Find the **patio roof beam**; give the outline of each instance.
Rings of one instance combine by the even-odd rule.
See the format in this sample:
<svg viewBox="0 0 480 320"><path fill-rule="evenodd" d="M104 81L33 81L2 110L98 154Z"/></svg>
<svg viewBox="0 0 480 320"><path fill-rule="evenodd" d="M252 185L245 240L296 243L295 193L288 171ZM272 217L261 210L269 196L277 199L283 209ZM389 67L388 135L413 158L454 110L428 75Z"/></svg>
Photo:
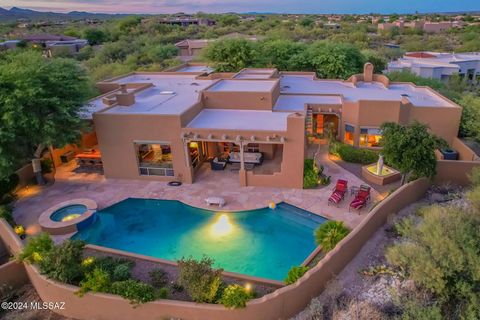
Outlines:
<svg viewBox="0 0 480 320"><path fill-rule="evenodd" d="M234 136L229 136L224 134L220 137L216 138L213 134L210 133L203 137L196 133L196 134L191 133L187 134L182 132L181 138L186 142L198 141L207 142L227 142L239 144L242 142L248 143L269 144L283 144L286 142L287 138L283 136L279 136L275 135L271 136L267 136L265 139L261 139L258 137L253 135L247 138L240 135Z"/></svg>

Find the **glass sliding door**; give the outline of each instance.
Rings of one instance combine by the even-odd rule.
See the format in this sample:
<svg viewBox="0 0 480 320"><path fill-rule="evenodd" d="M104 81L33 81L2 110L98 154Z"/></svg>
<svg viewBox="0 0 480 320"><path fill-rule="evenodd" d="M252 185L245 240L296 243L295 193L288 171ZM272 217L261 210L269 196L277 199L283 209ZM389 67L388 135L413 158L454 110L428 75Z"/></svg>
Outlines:
<svg viewBox="0 0 480 320"><path fill-rule="evenodd" d="M173 158L171 150L171 147L169 143L135 143L135 150L137 155L140 175L170 176L174 176L173 163Z"/></svg>

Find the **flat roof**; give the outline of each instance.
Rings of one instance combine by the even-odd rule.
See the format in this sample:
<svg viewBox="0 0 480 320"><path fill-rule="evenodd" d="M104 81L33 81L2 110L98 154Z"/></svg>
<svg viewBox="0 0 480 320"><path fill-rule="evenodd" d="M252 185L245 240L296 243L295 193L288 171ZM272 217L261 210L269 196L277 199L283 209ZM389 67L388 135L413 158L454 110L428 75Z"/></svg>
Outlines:
<svg viewBox="0 0 480 320"><path fill-rule="evenodd" d="M210 73L214 71L214 69L209 67L210 66L202 65L189 65L174 71L177 72L189 72L196 73L201 72Z"/></svg>
<svg viewBox="0 0 480 320"><path fill-rule="evenodd" d="M425 88L420 88L407 83L392 83L388 88L378 82L359 82L355 87L353 83L336 80L315 80L312 75L303 75L285 74L280 76L280 83L281 93L286 94L308 94L342 95L344 100L349 101L369 100L376 101L401 101L404 96L407 97L414 106L425 107L455 107L452 103L431 91Z"/></svg>
<svg viewBox="0 0 480 320"><path fill-rule="evenodd" d="M292 113L284 112L263 111L255 110L208 109L204 109L185 127L195 129L205 129L236 130L273 131L287 131L287 117Z"/></svg>
<svg viewBox="0 0 480 320"><path fill-rule="evenodd" d="M340 96L330 95L325 96L317 95L291 95L281 94L277 100L274 106L274 111L304 111L305 104L333 105L342 105L342 100Z"/></svg>
<svg viewBox="0 0 480 320"><path fill-rule="evenodd" d="M233 80L229 79L229 80L222 79L214 85L208 89L208 91L217 92L264 92L271 91L275 85L276 81L272 80Z"/></svg>
<svg viewBox="0 0 480 320"><path fill-rule="evenodd" d="M213 80L201 80L195 79L195 75L152 74L144 74L138 73L110 81L110 82L119 84L136 83L152 83L153 87L141 91L135 95L135 103L130 106L115 106L109 109L105 110L108 106L102 103L102 96L92 100L87 106L89 112L84 117L91 118L93 112L102 112L112 114L125 114L125 113L138 114L179 115L187 110L198 101L201 90L212 84Z"/></svg>

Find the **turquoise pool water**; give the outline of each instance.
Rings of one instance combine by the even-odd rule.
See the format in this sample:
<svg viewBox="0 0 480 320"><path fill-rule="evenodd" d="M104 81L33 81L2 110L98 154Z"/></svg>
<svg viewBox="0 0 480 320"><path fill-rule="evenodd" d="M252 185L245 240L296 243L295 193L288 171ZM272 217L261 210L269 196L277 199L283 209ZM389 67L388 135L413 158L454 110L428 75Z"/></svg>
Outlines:
<svg viewBox="0 0 480 320"><path fill-rule="evenodd" d="M55 211L50 217L53 221L57 221L58 222L63 221L70 220L79 216L87 211L87 207L84 205L79 204L77 205L69 205Z"/></svg>
<svg viewBox="0 0 480 320"><path fill-rule="evenodd" d="M97 218L94 223L77 233L74 237L93 244L170 260L179 260L182 256L200 258L204 254L213 258L217 267L221 267L227 271L282 281L291 267L302 263L315 248L313 232L318 225L325 223L326 219L285 203L280 203L274 211L268 208L237 212L216 212L188 206L178 201L137 199L130 198L97 212Z"/></svg>

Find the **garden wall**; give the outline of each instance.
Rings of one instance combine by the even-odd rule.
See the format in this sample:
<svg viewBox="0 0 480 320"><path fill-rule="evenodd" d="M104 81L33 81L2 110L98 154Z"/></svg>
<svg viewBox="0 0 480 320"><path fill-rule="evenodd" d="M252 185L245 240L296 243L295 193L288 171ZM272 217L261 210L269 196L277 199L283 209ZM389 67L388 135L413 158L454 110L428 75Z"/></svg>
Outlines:
<svg viewBox="0 0 480 320"><path fill-rule="evenodd" d="M401 187L370 211L363 221L313 268L308 271L301 279L294 284L280 289L272 293L248 302L246 308L237 310L230 310L220 305L202 304L181 301L163 300L147 303L133 309L129 302L120 297L108 294L96 294L88 293L82 299L73 294L79 288L63 284L50 280L39 274L38 270L33 265L26 265L25 268L32 283L44 301L64 301L67 309L58 311L61 315L81 319L106 319L117 320L138 319L153 320L171 317L184 319L203 320L219 319L230 320L257 319L287 319L302 310L310 301L314 297L321 293L327 283L347 265L356 255L369 238L384 224L389 216L397 212L406 206L422 198L432 182L424 178L409 183ZM20 250L22 246L18 239L6 222L0 219L0 235L14 254Z"/></svg>
<svg viewBox="0 0 480 320"><path fill-rule="evenodd" d="M480 167L480 161L473 161L451 160L437 160L436 175L433 181L438 184L443 183L450 183L457 184L462 186L466 186L470 184L468 176L471 172L473 168Z"/></svg>
<svg viewBox="0 0 480 320"><path fill-rule="evenodd" d="M28 279L27 275L25 271L24 265L15 261L10 261L0 266L0 285L6 284L16 289L21 287L25 284L28 283Z"/></svg>

